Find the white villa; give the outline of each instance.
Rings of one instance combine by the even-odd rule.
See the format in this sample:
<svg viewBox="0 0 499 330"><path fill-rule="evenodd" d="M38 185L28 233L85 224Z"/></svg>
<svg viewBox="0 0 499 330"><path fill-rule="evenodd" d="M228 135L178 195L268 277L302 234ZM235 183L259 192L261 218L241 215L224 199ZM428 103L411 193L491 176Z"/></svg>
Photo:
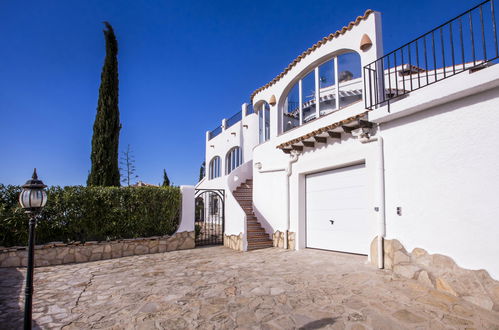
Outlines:
<svg viewBox="0 0 499 330"><path fill-rule="evenodd" d="M323 38L301 54L270 82L253 92L248 103L244 103L240 112L228 119L222 119L220 127L206 133L206 177L196 185L197 191L224 191L203 202L211 214L223 219L224 244L233 249L245 251L275 246L295 250L311 248L366 255L366 260L381 268L392 268L398 263L394 239L411 254L399 258L413 258L416 250L449 257L461 268L472 270L485 269L493 279L499 280L499 129L493 127L499 123L499 84L498 45L493 2L487 1L392 52L384 54L380 12L369 10L339 30ZM209 223L209 215L201 221Z"/></svg>

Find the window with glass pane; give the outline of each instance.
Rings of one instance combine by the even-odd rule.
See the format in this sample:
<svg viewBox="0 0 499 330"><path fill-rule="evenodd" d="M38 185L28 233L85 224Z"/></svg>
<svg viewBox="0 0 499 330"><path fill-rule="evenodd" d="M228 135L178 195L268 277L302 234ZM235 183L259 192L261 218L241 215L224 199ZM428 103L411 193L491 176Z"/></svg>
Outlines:
<svg viewBox="0 0 499 330"><path fill-rule="evenodd" d="M261 108L259 112L258 110L259 126L259 143L263 143L264 141L264 137L263 133L264 129L264 111L261 110Z"/></svg>
<svg viewBox="0 0 499 330"><path fill-rule="evenodd" d="M213 179L219 177L220 177L220 158L219 156L215 156L210 162L209 167L209 179Z"/></svg>
<svg viewBox="0 0 499 330"><path fill-rule="evenodd" d="M354 52L338 55L338 76L339 86L340 106L345 107L362 99L362 89L361 66L361 60L359 54Z"/></svg>
<svg viewBox="0 0 499 330"><path fill-rule="evenodd" d="M319 73L320 95L320 112L321 116L329 113L336 109L336 84L334 64L335 61L334 58L319 66Z"/></svg>
<svg viewBox="0 0 499 330"><path fill-rule="evenodd" d="M226 174L232 173L230 172L242 164L242 156L241 149L238 147L234 147L227 153L226 160Z"/></svg>
<svg viewBox="0 0 499 330"><path fill-rule="evenodd" d="M313 119L315 119L316 115L315 94L315 75L314 70L308 74L302 79L302 93L303 105L302 103L303 111L303 123L307 122Z"/></svg>
<svg viewBox="0 0 499 330"><path fill-rule="evenodd" d="M295 127L299 126L299 83L295 83L295 84L291 89L288 94L284 104L283 113L283 132L287 131Z"/></svg>
<svg viewBox="0 0 499 330"><path fill-rule="evenodd" d="M266 141L270 138L270 108L269 104L265 102L260 106L259 115L259 142L262 143Z"/></svg>
<svg viewBox="0 0 499 330"><path fill-rule="evenodd" d="M267 141L270 137L270 106L267 104L265 104L264 118L265 122L265 132L264 140Z"/></svg>

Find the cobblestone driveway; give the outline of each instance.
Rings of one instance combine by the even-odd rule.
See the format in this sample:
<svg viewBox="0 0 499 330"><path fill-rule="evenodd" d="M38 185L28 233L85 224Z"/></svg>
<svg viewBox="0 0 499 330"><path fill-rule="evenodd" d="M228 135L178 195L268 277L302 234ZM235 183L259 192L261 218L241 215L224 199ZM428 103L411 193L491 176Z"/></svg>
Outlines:
<svg viewBox="0 0 499 330"><path fill-rule="evenodd" d="M316 250L286 251L279 249L268 249L245 253L237 252L221 247L212 247L143 256L137 256L89 263L38 268L35 273L34 319L38 327L71 329L106 328L170 329L191 328L210 329L214 328L313 329L325 328L344 329L402 329L406 328L437 329L460 328L499 329L499 313L489 312L457 298L423 287L417 281L393 278L387 271L381 271L364 264L366 258ZM22 326L23 269L0 269L0 329L16 329Z"/></svg>

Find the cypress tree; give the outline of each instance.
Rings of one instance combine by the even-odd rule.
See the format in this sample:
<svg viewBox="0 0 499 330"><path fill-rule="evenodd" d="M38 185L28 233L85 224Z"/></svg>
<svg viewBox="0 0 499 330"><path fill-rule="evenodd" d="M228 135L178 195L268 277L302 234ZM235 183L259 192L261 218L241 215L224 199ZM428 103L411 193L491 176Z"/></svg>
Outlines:
<svg viewBox="0 0 499 330"><path fill-rule="evenodd" d="M107 30L103 30L106 44L106 55L101 75L101 80L97 110L93 128L91 160L91 170L87 180L87 185L92 186L120 186L120 174L118 164L118 154L119 134L121 127L119 116L118 99L118 63L117 59L118 47L116 38L113 28L108 22L104 22Z"/></svg>
<svg viewBox="0 0 499 330"><path fill-rule="evenodd" d="M170 186L170 181L168 177L165 168L163 171L163 182L162 186L165 187Z"/></svg>
<svg viewBox="0 0 499 330"><path fill-rule="evenodd" d="M205 174L205 162L204 160L201 166L200 165L199 176L199 181L200 181L204 178Z"/></svg>

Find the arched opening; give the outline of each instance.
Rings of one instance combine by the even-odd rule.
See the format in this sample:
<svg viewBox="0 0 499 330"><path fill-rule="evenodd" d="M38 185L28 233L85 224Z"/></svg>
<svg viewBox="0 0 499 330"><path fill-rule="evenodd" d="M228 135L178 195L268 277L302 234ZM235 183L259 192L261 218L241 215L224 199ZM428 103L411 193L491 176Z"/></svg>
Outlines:
<svg viewBox="0 0 499 330"><path fill-rule="evenodd" d="M226 167L226 175L230 174L233 170L242 164L242 153L240 147L236 146L229 150L226 156L226 163L225 161Z"/></svg>
<svg viewBox="0 0 499 330"><path fill-rule="evenodd" d="M220 177L221 173L220 168L220 158L219 156L216 156L210 161L209 166L209 178L210 180L215 178Z"/></svg>
<svg viewBox="0 0 499 330"><path fill-rule="evenodd" d="M282 132L286 131L337 110L345 107L362 99L361 59L359 54L353 51L350 51L333 57L327 60L307 71L292 85L281 107L283 123L282 124Z"/></svg>

